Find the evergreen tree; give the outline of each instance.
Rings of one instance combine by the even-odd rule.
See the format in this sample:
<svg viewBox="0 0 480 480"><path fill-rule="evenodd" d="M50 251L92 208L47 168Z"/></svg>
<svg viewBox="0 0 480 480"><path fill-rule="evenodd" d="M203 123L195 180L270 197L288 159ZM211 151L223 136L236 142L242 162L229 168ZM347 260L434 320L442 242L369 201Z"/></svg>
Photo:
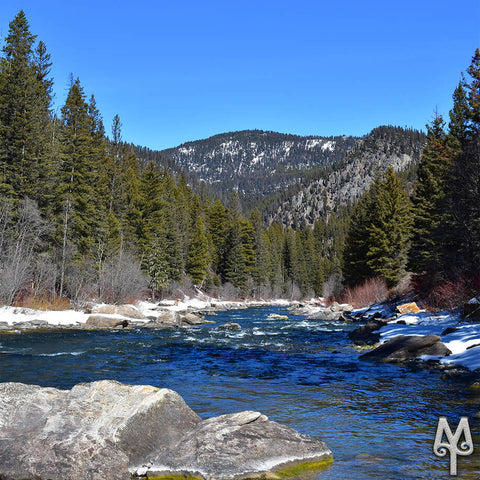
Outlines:
<svg viewBox="0 0 480 480"><path fill-rule="evenodd" d="M347 284L353 285L363 282L366 278L382 277L386 280L388 286L392 287L399 282L405 272L412 223L411 208L411 202L398 177L390 165L385 175L385 179L378 178L362 201L358 203L353 213L344 253L344 275Z"/></svg>
<svg viewBox="0 0 480 480"><path fill-rule="evenodd" d="M204 223L202 217L198 217L189 248L188 257L186 267L186 273L191 276L194 284L201 286L207 276L208 244Z"/></svg>
<svg viewBox="0 0 480 480"><path fill-rule="evenodd" d="M230 283L241 290L245 295L247 286L248 274L246 264L244 247L242 240L242 225L240 221L234 221L231 225L228 233L225 257L224 281Z"/></svg>
<svg viewBox="0 0 480 480"><path fill-rule="evenodd" d="M368 229L372 223L375 212L375 192L378 184L373 184L368 191L358 202L353 209L350 220L350 223L345 242L345 247L343 253L342 271L346 285L352 287L363 282L365 279L373 277L373 273L371 268L367 261L367 254L369 250L369 246L370 234Z"/></svg>
<svg viewBox="0 0 480 480"><path fill-rule="evenodd" d="M444 123L441 117L437 116L433 121L431 126L427 126L428 132L426 145L418 169L418 179L415 187L414 202L414 224L410 257L410 266L413 271L425 275L431 287L440 282L445 274L445 268L449 252L446 240L448 231L452 226L452 219L448 216L449 199L447 195L449 184L452 180L452 159L447 144L447 138L444 131ZM455 128L460 129L460 125Z"/></svg>
<svg viewBox="0 0 480 480"><path fill-rule="evenodd" d="M228 210L223 206L218 198L209 209L207 223L207 228L212 240L212 250L211 254L212 262L212 268L215 273L223 277L225 273L225 259L227 248L228 222Z"/></svg>
<svg viewBox="0 0 480 480"><path fill-rule="evenodd" d="M43 43L37 47L37 59L34 50L35 35L31 34L24 11L20 11L11 23L2 51L3 55L0 62L0 192L16 198L27 196L37 199L39 172L44 161L50 103L50 82L47 78L49 65L45 47Z"/></svg>
<svg viewBox="0 0 480 480"><path fill-rule="evenodd" d="M265 234L266 234L262 219L259 210L256 209L251 212L250 221L253 227L253 238L254 260L254 264L251 270L251 272L256 290L256 294L264 291L268 283L268 248Z"/></svg>
<svg viewBox="0 0 480 480"><path fill-rule="evenodd" d="M100 167L96 134L96 129L93 125L98 119L91 118L89 106L86 102L84 93L78 78L71 87L65 104L62 109L61 158L56 199L58 216L66 215L70 217L63 223L63 227L69 226L67 236L72 242L80 256L93 256L94 247L99 238L102 216L101 196L99 192L98 174Z"/></svg>
<svg viewBox="0 0 480 480"><path fill-rule="evenodd" d="M368 229L369 235L369 249L367 253L367 263L375 277L383 277L389 287L395 286L401 279L405 272L410 241L412 223L411 202L399 178L390 165L385 175L385 180L379 183L375 198L375 215L371 224Z"/></svg>

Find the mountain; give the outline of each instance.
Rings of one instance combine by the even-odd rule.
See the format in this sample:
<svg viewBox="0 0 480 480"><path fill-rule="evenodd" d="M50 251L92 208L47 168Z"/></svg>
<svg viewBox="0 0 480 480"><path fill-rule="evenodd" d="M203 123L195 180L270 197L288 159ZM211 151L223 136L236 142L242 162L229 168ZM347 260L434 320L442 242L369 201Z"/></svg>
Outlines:
<svg viewBox="0 0 480 480"><path fill-rule="evenodd" d="M247 130L238 132L225 133L202 140L187 142L175 148L162 151L163 155L171 159L176 165L212 186L223 196L227 196L234 189L251 204L267 195L283 191L291 185L304 179L306 174L341 161L356 143L357 138L344 136L328 137L311 136L305 137L258 130Z"/></svg>
<svg viewBox="0 0 480 480"><path fill-rule="evenodd" d="M412 180L415 167L420 159L426 140L425 134L417 130L388 126L383 126L375 129L365 137L357 140L353 148L339 161L331 164L319 172L316 178L292 186L287 190L265 200L263 204L264 215L268 223L277 222L290 226L298 226L304 223L312 225L317 218L326 217L342 208L355 203L368 188L378 174L382 173L391 164L397 172L402 172L406 180Z"/></svg>

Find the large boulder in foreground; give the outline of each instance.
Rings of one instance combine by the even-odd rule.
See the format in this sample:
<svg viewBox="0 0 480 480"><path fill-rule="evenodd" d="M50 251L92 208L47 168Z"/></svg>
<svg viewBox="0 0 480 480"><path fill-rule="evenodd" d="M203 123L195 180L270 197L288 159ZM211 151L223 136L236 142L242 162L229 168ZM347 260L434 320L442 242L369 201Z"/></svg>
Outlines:
<svg viewBox="0 0 480 480"><path fill-rule="evenodd" d="M208 479L229 479L241 472L248 472L250 478L278 469L287 469L299 463L309 468L318 468L333 457L330 451L319 439L299 434L292 429L273 422L257 412L243 412L202 421L175 391L147 386L129 386L106 380L76 386L68 391L16 383L0 383L0 479L7 480L125 480L136 474L141 475L157 472L167 478L184 471Z"/></svg>
<svg viewBox="0 0 480 480"><path fill-rule="evenodd" d="M201 420L175 391L147 386L128 386L112 381L102 381L87 384L79 384L68 391L16 383L0 383L0 478L7 480L31 479L70 480L122 480L130 478L129 467L168 447Z"/></svg>
<svg viewBox="0 0 480 480"><path fill-rule="evenodd" d="M417 358L422 355L443 356L451 355L451 351L441 342L441 337L434 335L398 335L373 350L362 355L361 358L367 360L374 360L386 363L406 362Z"/></svg>
<svg viewBox="0 0 480 480"><path fill-rule="evenodd" d="M169 450L154 458L149 469L154 476L167 476L169 472L175 471L187 476L201 476L208 479L233 479L239 477L260 477L272 471L287 471L301 464L312 469L320 469L332 461L332 453L321 440L308 435L300 434L293 429L270 420L259 412L247 411L234 414L224 415L203 421L188 432Z"/></svg>

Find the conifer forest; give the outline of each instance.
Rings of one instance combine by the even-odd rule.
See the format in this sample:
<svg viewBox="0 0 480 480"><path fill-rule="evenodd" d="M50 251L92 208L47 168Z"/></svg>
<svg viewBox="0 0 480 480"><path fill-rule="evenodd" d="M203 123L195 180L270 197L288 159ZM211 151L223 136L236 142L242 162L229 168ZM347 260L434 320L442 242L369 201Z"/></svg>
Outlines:
<svg viewBox="0 0 480 480"><path fill-rule="evenodd" d="M9 25L0 58L0 303L12 304L26 298L59 297L77 303L88 301L124 302L147 295L157 298L180 291L201 291L228 298L300 298L309 296L340 295L343 289L352 288L374 278L382 278L392 290L409 274L415 290L433 298L446 288L476 290L480 289L480 56L478 49L453 95L453 103L448 120L437 116L427 128L426 142L418 162L401 171L391 166L377 172L376 178L357 200L328 210L312 221L289 225L268 215L268 209L281 195L248 203L235 189L225 196L156 152L122 141L122 122L119 116L104 121L94 96L80 79L72 77L64 105L55 114L52 95L51 58L46 45L32 33L25 15L21 10ZM303 186L301 180L293 187L296 192ZM327 171L318 169L316 180Z"/></svg>

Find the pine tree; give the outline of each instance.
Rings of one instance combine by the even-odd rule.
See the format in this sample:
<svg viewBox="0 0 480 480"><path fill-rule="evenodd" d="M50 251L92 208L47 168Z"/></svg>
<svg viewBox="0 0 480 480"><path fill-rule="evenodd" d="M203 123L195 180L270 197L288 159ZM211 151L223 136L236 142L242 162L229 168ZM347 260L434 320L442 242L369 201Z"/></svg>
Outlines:
<svg viewBox="0 0 480 480"><path fill-rule="evenodd" d="M431 126L427 126L427 144L423 152L418 169L418 179L415 187L414 202L414 224L410 257L410 266L414 272L424 275L431 287L440 282L445 275L445 268L448 258L446 237L452 226L452 220L448 214L448 186L452 179L452 159L447 144L447 138L444 131L444 123L441 117L437 116L433 121Z"/></svg>
<svg viewBox="0 0 480 480"><path fill-rule="evenodd" d="M243 294L245 294L247 285L248 275L246 264L244 248L242 241L242 225L240 219L232 223L228 232L225 256L224 281L230 283L241 290Z"/></svg>
<svg viewBox="0 0 480 480"><path fill-rule="evenodd" d="M209 209L207 223L207 228L212 240L212 250L211 254L212 260L212 268L215 273L223 277L225 273L225 259L227 248L228 222L228 210L223 206L218 198Z"/></svg>
<svg viewBox="0 0 480 480"><path fill-rule="evenodd" d="M208 256L208 243L204 223L202 217L198 217L189 248L186 268L186 272L192 279L195 284L201 286L207 276Z"/></svg>
<svg viewBox="0 0 480 480"><path fill-rule="evenodd" d="M367 262L367 254L369 250L369 244L370 234L368 229L372 223L375 212L375 193L377 185L373 184L368 191L358 202L353 209L350 220L350 223L345 242L345 247L343 252L342 271L346 285L352 287L363 282L365 279L374 277L371 267Z"/></svg>
<svg viewBox="0 0 480 480"><path fill-rule="evenodd" d="M254 260L254 264L251 271L257 295L265 289L268 283L268 249L265 230L260 213L258 209L254 209L250 216L250 221L253 227L253 238Z"/></svg>
<svg viewBox="0 0 480 480"><path fill-rule="evenodd" d="M346 283L351 286L361 283L367 278L382 277L386 280L388 286L392 287L399 282L405 272L413 219L411 213L411 202L399 178L390 165L385 175L385 179L378 178L374 183L362 201L358 203L353 212L349 231L347 236L344 254L344 267L343 271Z"/></svg>
<svg viewBox="0 0 480 480"><path fill-rule="evenodd" d="M101 200L102 196L99 191L98 173L100 169L98 149L98 143L102 134L93 124L99 120L91 116L89 106L86 102L84 93L78 78L71 87L65 104L62 110L61 153L61 163L56 196L57 212L60 217L68 213L69 219L62 224L70 226L67 236L73 244L79 256L89 256L93 257L95 244L99 238L102 216Z"/></svg>
<svg viewBox="0 0 480 480"><path fill-rule="evenodd" d="M389 287L395 286L401 279L405 272L410 241L412 223L413 219L411 212L411 202L399 178L390 165L385 175L385 179L379 183L375 198L375 214L368 229L369 237L369 248L367 252L367 264L375 277L381 277L385 279Z"/></svg>
<svg viewBox="0 0 480 480"><path fill-rule="evenodd" d="M51 99L50 93L51 85L47 78L49 65L45 47L42 43L34 50L35 35L31 34L24 11L20 11L11 23L2 51L3 56L0 62L0 192L17 199L27 196L37 200L39 171L44 161L46 142L48 135L48 122Z"/></svg>

